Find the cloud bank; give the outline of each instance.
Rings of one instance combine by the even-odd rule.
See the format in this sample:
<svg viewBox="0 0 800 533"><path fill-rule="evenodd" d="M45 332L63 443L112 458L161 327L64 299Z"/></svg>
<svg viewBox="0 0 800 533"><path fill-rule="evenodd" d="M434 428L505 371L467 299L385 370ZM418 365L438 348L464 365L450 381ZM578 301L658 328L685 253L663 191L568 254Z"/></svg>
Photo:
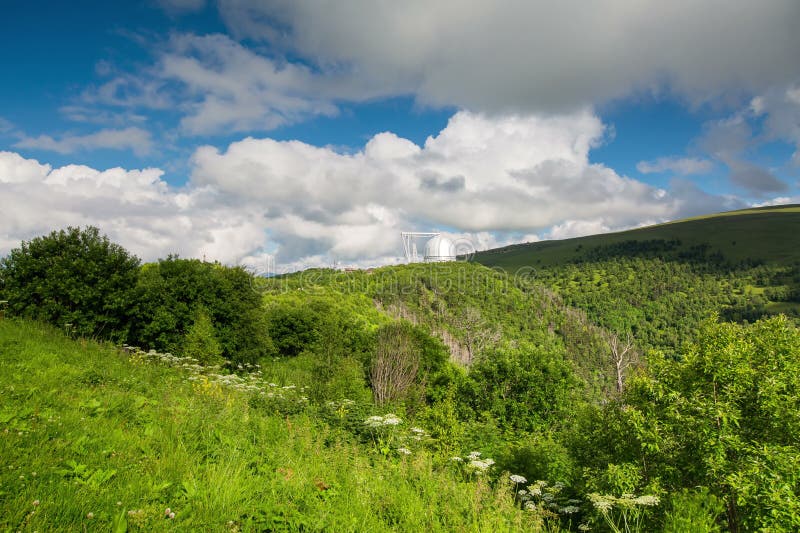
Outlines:
<svg viewBox="0 0 800 533"><path fill-rule="evenodd" d="M800 34L789 21L800 21L800 4L794 0L736 0L641 2L618 0L541 2L458 0L387 2L351 0L323 3L312 0L219 0L220 11L233 36L278 46L308 60L328 75L348 73L362 82L352 90L371 92L377 86L386 92L415 95L420 102L433 105L451 105L484 112L559 112L630 95L638 91L673 92L695 103L740 94L756 94L770 87L794 81L798 75L797 59L800 55Z"/></svg>
<svg viewBox="0 0 800 533"><path fill-rule="evenodd" d="M443 130L420 146L386 131L371 138L361 151L349 154L296 141L248 138L231 144L224 151L210 146L199 147L191 158L191 180L181 189L167 186L159 169L127 170L117 168L101 171L74 164L55 169L12 152L0 152L0 254L27 238L69 225L96 224L113 239L149 261L170 253L254 265L264 253L276 254L279 264L295 267L330 264L331 259L361 264L393 263L402 252L398 231L435 228L457 237L469 238L483 247L544 237L557 238L630 227L696 213L739 206L735 199L700 194L691 184L680 184L671 191L655 188L588 160L590 149L603 139L604 125L592 112L585 110L557 117L507 115L499 118L465 111L457 113Z"/></svg>

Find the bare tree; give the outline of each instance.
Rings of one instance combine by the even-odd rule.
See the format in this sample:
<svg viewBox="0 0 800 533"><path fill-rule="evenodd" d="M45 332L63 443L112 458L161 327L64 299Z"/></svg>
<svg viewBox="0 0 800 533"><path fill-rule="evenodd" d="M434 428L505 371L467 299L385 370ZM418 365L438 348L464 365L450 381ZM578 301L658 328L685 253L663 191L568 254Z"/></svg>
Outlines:
<svg viewBox="0 0 800 533"><path fill-rule="evenodd" d="M413 339L402 325L389 325L378 331L376 352L371 368L370 377L374 400L379 405L404 397L416 381L420 365L420 355L417 350Z"/></svg>
<svg viewBox="0 0 800 533"><path fill-rule="evenodd" d="M468 307L465 311L463 315L454 319L454 325L463 332L464 340L468 354L468 358L467 365L473 362L476 355L489 345L498 342L501 336L499 331L490 328L484 319L483 319L479 310L473 307Z"/></svg>
<svg viewBox="0 0 800 533"><path fill-rule="evenodd" d="M634 348L634 338L629 330L624 339L620 339L616 334L609 332L605 335L611 354L611 360L615 367L617 392L621 393L624 385L623 381L626 370L638 361L638 354Z"/></svg>

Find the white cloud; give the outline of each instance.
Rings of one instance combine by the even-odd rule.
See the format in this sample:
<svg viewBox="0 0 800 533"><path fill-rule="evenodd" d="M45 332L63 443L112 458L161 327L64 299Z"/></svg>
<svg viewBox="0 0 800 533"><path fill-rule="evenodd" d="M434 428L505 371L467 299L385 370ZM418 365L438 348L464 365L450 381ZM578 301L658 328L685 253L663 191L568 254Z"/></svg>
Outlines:
<svg viewBox="0 0 800 533"><path fill-rule="evenodd" d="M122 129L103 129L93 133L84 135L65 134L59 140L47 135L41 135L37 137L24 136L13 146L17 148L25 148L52 151L64 154L69 154L84 150L105 149L113 149L117 150L130 149L138 155L147 155L152 151L153 143L149 132L137 127L130 127Z"/></svg>
<svg viewBox="0 0 800 533"><path fill-rule="evenodd" d="M461 111L453 116L445 129L420 147L391 133L377 134L358 153L344 154L299 142L249 138L232 144L223 153L212 147L199 148L193 158L192 183L212 187L235 202L244 199L261 207L272 239L280 246L278 257L285 261L329 252L344 260L397 255L399 244L397 233L402 229L454 228L453 234L478 239L478 246L507 244L508 235L524 235L523 240L537 240L537 234L555 226L550 237L635 226L645 220L662 220L684 213L683 199L617 174L606 166L589 163L589 149L603 137L604 125L589 111L551 117L511 115L499 118Z"/></svg>
<svg viewBox="0 0 800 533"><path fill-rule="evenodd" d="M566 239L595 234L611 232L611 228L605 224L602 218L591 220L568 220L560 224L553 226L546 235L547 239Z"/></svg>
<svg viewBox="0 0 800 533"><path fill-rule="evenodd" d="M652 161L640 161L636 167L638 171L644 174L668 172L679 175L704 174L710 172L713 168L713 163L709 160L697 158L662 157Z"/></svg>
<svg viewBox="0 0 800 533"><path fill-rule="evenodd" d="M318 66L324 73L348 73L360 82L360 91L370 91L377 87L394 94L415 94L421 102L436 105L454 105L480 111L563 110L626 96L636 91L672 91L695 101L707 101L722 95L756 93L768 87L797 79L800 74L800 33L787 21L800 19L800 4L796 0L701 2L687 0L653 3L630 2L617 0L543 2L460 0L385 2L351 0L323 3L312 0L220 0L220 13L235 36L282 46Z"/></svg>
<svg viewBox="0 0 800 533"><path fill-rule="evenodd" d="M248 250L258 248L264 241L263 227L252 213L242 212L217 204L213 191L201 188L182 190L171 189L161 178L162 171L158 169L128 170L117 168L101 171L78 165L69 165L55 169L12 152L0 152L0 256L19 245L20 240L27 239L70 225L97 225L114 240L145 259L152 260L174 252L187 256L199 257L203 255L229 263L237 263Z"/></svg>
<svg viewBox="0 0 800 533"><path fill-rule="evenodd" d="M456 113L442 131L420 146L388 132L375 135L359 152L344 154L300 142L249 138L230 144L224 152L210 146L200 147L191 159L191 181L180 190L167 186L159 169L100 171L74 164L55 169L9 152L0 153L0 245L3 252L20 240L71 224L96 224L114 239L147 260L173 252L234 263L258 264L265 253L276 255L280 266L296 268L329 264L334 257L344 263L383 264L396 261L401 252L400 230L441 230L454 239L469 239L479 249L545 237L556 238L631 227L644 223L715 210L729 200L699 193L689 183L671 193L619 175L610 168L589 162L588 152L604 135L604 126L594 114L586 110L562 116L490 116L466 112Z"/></svg>
<svg viewBox="0 0 800 533"><path fill-rule="evenodd" d="M88 105L104 105L136 109L177 110L181 117L179 125L182 134L205 135L246 131L266 131L318 115L333 116L339 111L333 101L339 91L336 80L314 73L307 66L261 55L221 34L202 35L174 34L169 40L156 46L156 59L153 65L134 74L110 72L112 77L98 87L86 90L81 99L83 103L78 109Z"/></svg>

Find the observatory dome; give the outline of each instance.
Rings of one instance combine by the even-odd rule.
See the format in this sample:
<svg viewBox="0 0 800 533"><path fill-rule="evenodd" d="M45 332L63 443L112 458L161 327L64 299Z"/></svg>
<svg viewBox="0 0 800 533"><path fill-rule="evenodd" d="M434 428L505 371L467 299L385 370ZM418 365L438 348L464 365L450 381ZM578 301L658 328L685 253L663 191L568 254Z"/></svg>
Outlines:
<svg viewBox="0 0 800 533"><path fill-rule="evenodd" d="M424 259L427 262L456 261L456 248L454 243L449 239L440 235L436 235L426 243Z"/></svg>

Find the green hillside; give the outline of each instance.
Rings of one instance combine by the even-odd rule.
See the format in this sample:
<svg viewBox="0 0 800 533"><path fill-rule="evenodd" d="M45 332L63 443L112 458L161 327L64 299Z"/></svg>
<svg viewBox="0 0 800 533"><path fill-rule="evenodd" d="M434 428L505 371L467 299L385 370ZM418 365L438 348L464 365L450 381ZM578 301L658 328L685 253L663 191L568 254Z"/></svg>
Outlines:
<svg viewBox="0 0 800 533"><path fill-rule="evenodd" d="M568 239L514 245L477 253L474 260L489 266L514 269L526 266L551 266L590 259L599 252L605 256L657 255L663 258L691 257L701 251L708 256L719 253L727 262L753 261L784 265L800 261L800 205L784 205L734 211L692 218L621 232Z"/></svg>
<svg viewBox="0 0 800 533"><path fill-rule="evenodd" d="M266 280L224 265L174 257L143 265L94 229L72 228L24 243L0 263L0 460L0 531L587 531L797 531L800 527L800 467L796 436L800 430L800 333L791 314L800 302L800 270L794 265L729 260L705 248L669 249L671 240L649 240L590 250L581 262L549 265L512 273L469 262L403 265L350 273L319 268Z"/></svg>

